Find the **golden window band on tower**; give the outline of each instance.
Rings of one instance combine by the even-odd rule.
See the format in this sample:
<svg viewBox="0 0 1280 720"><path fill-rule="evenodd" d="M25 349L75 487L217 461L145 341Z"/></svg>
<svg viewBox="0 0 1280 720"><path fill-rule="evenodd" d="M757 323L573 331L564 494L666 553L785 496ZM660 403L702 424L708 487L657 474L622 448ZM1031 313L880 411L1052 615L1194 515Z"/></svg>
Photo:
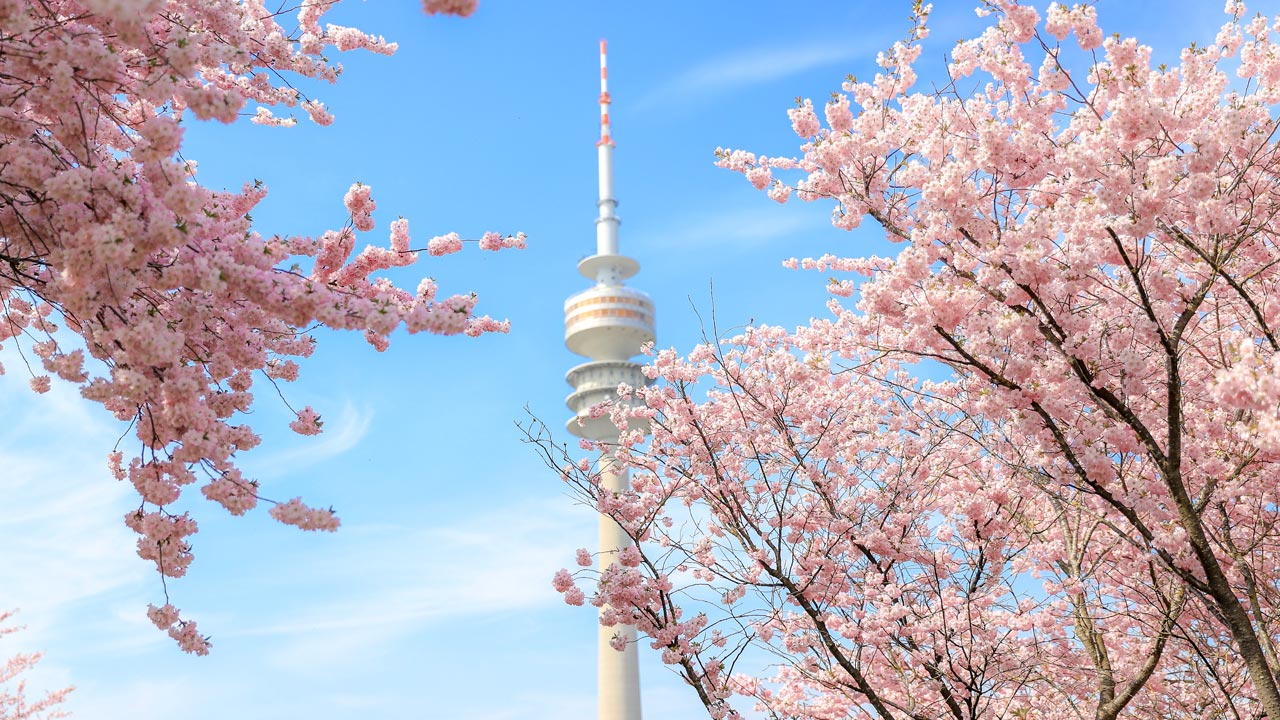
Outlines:
<svg viewBox="0 0 1280 720"><path fill-rule="evenodd" d="M619 296L611 295L609 296L595 296L579 300L571 304L566 305L565 312L568 314L579 308L592 305L603 304L637 305L651 312L653 308L652 302L644 298L629 296Z"/></svg>
<svg viewBox="0 0 1280 720"><path fill-rule="evenodd" d="M593 318L610 317L630 318L645 321L651 317L650 313L623 308L600 308L602 309L589 310L573 314L568 323L575 323Z"/></svg>

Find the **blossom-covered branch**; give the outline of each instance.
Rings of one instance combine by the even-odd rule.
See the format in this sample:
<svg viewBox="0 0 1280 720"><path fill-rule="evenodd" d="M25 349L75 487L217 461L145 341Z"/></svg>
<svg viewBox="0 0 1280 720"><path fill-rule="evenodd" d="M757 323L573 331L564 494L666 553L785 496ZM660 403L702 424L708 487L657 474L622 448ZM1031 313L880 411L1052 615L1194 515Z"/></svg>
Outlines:
<svg viewBox="0 0 1280 720"><path fill-rule="evenodd" d="M332 0L305 0L287 12L270 10L261 0L0 0L0 338L31 358L30 385L37 393L49 390L52 375L74 384L132 428L133 439L110 456L111 473L136 487L141 503L125 520L139 535L138 550L165 577L182 577L192 559L189 537L198 529L194 516L169 510L188 486L200 485L205 496L239 516L261 500L256 483L241 476L234 457L260 443L258 434L242 421L252 405L254 382L292 381L314 346L309 330L318 325L361 332L380 351L395 328L446 335L506 332L507 323L474 314L475 295L438 296L435 281L425 279L414 291L400 288L378 273L416 262L406 220L392 222L388 247L370 246L355 253L358 234L374 229L371 188L357 183L345 196L345 225L317 236L260 236L249 215L267 192L257 182L229 192L200 185L193 162L180 160L184 127L195 119L292 125L275 112L299 107L318 125L333 119L319 99L306 97L290 83L290 76L335 81L341 69L325 53L361 49L390 55L397 47L381 37L322 21ZM338 518L294 500L274 508L273 517L305 529L334 530ZM151 614L191 652L207 648L191 622L178 620L166 594L165 609ZM319 414L304 407L290 426L304 435L320 432ZM427 2L427 12L469 13L475 2ZM488 249L521 245L524 236L492 236L480 242Z"/></svg>

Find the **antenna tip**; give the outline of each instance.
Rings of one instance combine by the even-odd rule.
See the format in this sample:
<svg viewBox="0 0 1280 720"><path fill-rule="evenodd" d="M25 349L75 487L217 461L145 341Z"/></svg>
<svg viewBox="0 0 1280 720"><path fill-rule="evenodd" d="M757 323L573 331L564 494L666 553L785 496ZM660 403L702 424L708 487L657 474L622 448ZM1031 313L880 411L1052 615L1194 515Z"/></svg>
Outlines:
<svg viewBox="0 0 1280 720"><path fill-rule="evenodd" d="M600 51L602 55L606 53L607 45L607 39L600 39Z"/></svg>

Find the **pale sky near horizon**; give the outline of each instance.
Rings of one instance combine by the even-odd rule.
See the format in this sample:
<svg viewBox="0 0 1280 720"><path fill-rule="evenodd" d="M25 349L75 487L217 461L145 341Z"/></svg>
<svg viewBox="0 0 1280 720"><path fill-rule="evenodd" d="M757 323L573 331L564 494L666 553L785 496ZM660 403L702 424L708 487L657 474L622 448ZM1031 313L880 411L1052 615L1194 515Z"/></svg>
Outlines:
<svg viewBox="0 0 1280 720"><path fill-rule="evenodd" d="M342 195L355 180L372 186L378 227L366 240L384 244L390 221L405 215L418 242L453 229L471 238L486 230L528 233L528 250L427 259L395 277L412 287L423 274L438 278L443 292L478 291L481 312L512 319L512 334L476 339L397 335L382 355L356 337L320 332L320 348L286 392L293 406L312 405L326 418L325 434L307 439L286 431L287 413L262 387L251 423L266 441L242 460L267 497L336 506L344 525L336 535L303 534L258 512L236 519L192 493L200 527L189 577L169 582L171 596L214 642L209 658L187 656L145 619L146 603L163 603L159 578L136 554L121 517L137 503L130 488L111 479L104 458L125 428L64 385L41 397L28 392L21 361L6 348L0 402L10 420L0 431L0 608L19 607L27 631L0 641L0 656L42 648L46 657L29 678L34 687L77 685L66 708L93 720L429 718L532 720L595 716L595 619L591 609L565 607L549 583L555 569L572 565L575 548L596 543L595 517L572 500L513 425L529 410L558 430L566 419L564 371L581 361L562 347L562 299L587 286L574 264L594 249L599 38L608 38L622 251L639 259L643 269L630 283L656 298L659 346L690 350L713 314L721 331L750 322L793 326L825 313L825 276L782 269L785 257L889 252L872 227L850 235L829 227L829 203L775 205L738 175L712 165L717 145L788 156L800 147L784 113L800 95L820 105L848 73L873 76L875 54L906 33L910 0L821 0L797 11L775 2L535 3L485 0L469 20L424 17L417 1L347 1L329 21L361 27L401 43L394 58L348 53L338 86L311 89L338 117L331 128L190 125L184 155L197 161L206 185L235 188L256 177L271 189L254 215L262 232L312 233L343 224ZM1224 19L1221 0L1101 0L1103 30L1138 36L1168 61L1189 41L1210 42ZM984 28L970 0L938 0L919 70L927 83L955 39ZM642 647L645 715L673 719L705 717L690 693ZM1280 0L1249 6L1276 13Z"/></svg>

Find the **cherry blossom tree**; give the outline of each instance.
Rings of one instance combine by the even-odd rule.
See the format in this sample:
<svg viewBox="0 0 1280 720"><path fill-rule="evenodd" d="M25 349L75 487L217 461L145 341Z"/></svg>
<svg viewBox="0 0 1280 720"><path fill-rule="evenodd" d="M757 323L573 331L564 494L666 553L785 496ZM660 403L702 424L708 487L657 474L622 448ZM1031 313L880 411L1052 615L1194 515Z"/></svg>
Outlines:
<svg viewBox="0 0 1280 720"><path fill-rule="evenodd" d="M138 554L155 565L162 579L181 577L191 562L195 517L171 509L189 486L237 516L266 499L236 465L236 455L259 444L259 436L244 421L255 383L292 382L314 346L310 330L318 325L361 332L380 351L396 328L447 335L505 332L506 323L473 314L475 295L438 296L435 281L426 279L414 290L401 289L377 273L462 248L462 238L448 233L414 249L405 219L392 222L388 247L370 245L355 253L358 234L374 229L371 188L356 183L344 197L346 224L317 236L260 236L249 215L267 191L257 183L229 192L200 185L194 163L181 155L184 128L194 121L238 121L287 126L296 119L280 112L298 108L320 126L333 120L322 102L295 89L291 77L335 81L341 69L325 53L360 49L391 55L396 44L352 28L321 23L335 0L307 0L270 7L262 0L0 0L0 300L3 310L0 339L20 355L33 390L46 393L55 375L129 425L129 436L109 457L110 472L136 487L140 502L125 522L139 534ZM206 653L207 641L167 600L151 608L150 617L190 652ZM330 510L312 508L295 499L271 505L271 516L306 530L334 530L339 522ZM469 14L476 0L425 0L424 11ZM302 435L320 433L319 414L309 407L297 411L291 427ZM488 233L478 242L483 250L522 246L525 238Z"/></svg>
<svg viewBox="0 0 1280 720"><path fill-rule="evenodd" d="M604 570L560 571L554 582L569 602L601 606L603 624L632 623L692 686L715 719L753 708L771 718L1262 718L1280 718L1280 454L1280 235L1280 150L1275 109L1280 99L1280 18L1253 17L1235 0L1214 44L1183 49L1177 66L1153 66L1151 47L1102 33L1093 6L1033 8L1013 0L990 0L988 30L951 48L944 81L925 92L913 90L929 7L917 5L911 36L878 58L883 71L867 82L850 77L820 113L807 99L789 113L802 147L794 158L721 150L718 160L774 199L834 202L833 224L851 230L869 220L902 249L892 258L828 255L787 265L831 273L829 315L794 331L759 326L709 341L686 357L659 351L649 370L657 385L623 392L613 417L624 431L617 447L599 447L633 472L630 492L602 493L589 465L542 444L573 489L638 541Z"/></svg>
<svg viewBox="0 0 1280 720"><path fill-rule="evenodd" d="M0 720L48 720L67 716L56 708L73 689L67 688L52 692L37 701L28 701L25 694L25 681L19 679L11 689L3 689L37 663L40 658L39 654L17 654L8 659L4 668L0 668ZM0 628L0 637L17 632L20 628L9 626ZM0 624L7 621L14 615L13 611L0 611Z"/></svg>

